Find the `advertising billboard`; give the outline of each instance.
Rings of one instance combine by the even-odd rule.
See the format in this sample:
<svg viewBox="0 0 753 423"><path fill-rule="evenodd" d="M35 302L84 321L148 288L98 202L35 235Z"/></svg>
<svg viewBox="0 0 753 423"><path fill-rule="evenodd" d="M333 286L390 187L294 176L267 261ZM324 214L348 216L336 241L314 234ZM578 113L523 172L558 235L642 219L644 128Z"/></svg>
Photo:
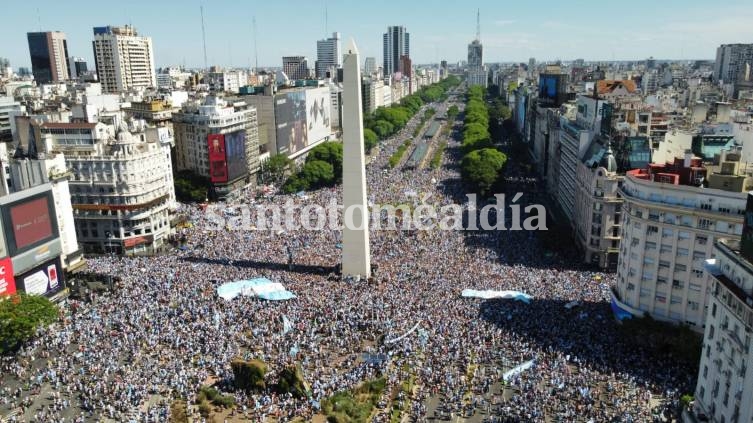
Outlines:
<svg viewBox="0 0 753 423"><path fill-rule="evenodd" d="M567 99L565 94L567 81L567 74L541 74L539 77L539 88L538 96L540 104L546 106L559 106Z"/></svg>
<svg viewBox="0 0 753 423"><path fill-rule="evenodd" d="M226 155L227 177L229 182L245 176L248 174L248 169L246 159L246 130L241 130L224 135Z"/></svg>
<svg viewBox="0 0 753 423"><path fill-rule="evenodd" d="M13 269L11 257L7 257L0 260L0 297L5 296L12 295L16 293L16 287L14 278L13 273Z"/></svg>
<svg viewBox="0 0 753 423"><path fill-rule="evenodd" d="M60 291L65 287L63 271L59 259L55 259L37 266L26 272L16 277L18 287L26 293L32 295L41 295L49 297Z"/></svg>
<svg viewBox="0 0 753 423"><path fill-rule="evenodd" d="M277 125L276 132L278 153L282 153L293 154L305 148L308 136L307 132L308 130L306 122L306 95L305 90L297 90L279 94L276 98L275 105L275 114Z"/></svg>
<svg viewBox="0 0 753 423"><path fill-rule="evenodd" d="M208 156L210 181L213 183L224 183L228 181L228 168L226 160L226 155L225 136L221 134L210 134L207 136L208 144Z"/></svg>
<svg viewBox="0 0 753 423"><path fill-rule="evenodd" d="M325 87L306 90L306 115L308 138L306 142L306 146L314 144L330 136L331 134L331 101L329 88Z"/></svg>
<svg viewBox="0 0 753 423"><path fill-rule="evenodd" d="M14 256L34 248L56 238L57 234L54 206L51 191L48 191L3 205L2 216L9 255Z"/></svg>

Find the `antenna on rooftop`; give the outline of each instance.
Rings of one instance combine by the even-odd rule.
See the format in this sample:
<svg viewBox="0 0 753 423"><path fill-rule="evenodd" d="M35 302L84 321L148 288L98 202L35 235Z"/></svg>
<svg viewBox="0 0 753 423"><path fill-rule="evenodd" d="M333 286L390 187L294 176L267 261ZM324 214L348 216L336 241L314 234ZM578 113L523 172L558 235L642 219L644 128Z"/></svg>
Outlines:
<svg viewBox="0 0 753 423"><path fill-rule="evenodd" d="M476 40L479 41L480 41L480 9L477 9L477 19L476 36Z"/></svg>
<svg viewBox="0 0 753 423"><path fill-rule="evenodd" d="M255 16L252 17L252 21L254 36L254 48L255 64L254 73L258 75L258 57L257 36L257 28L256 23Z"/></svg>
<svg viewBox="0 0 753 423"><path fill-rule="evenodd" d="M325 34L328 34L328 11L327 4L326 0L325 1Z"/></svg>
<svg viewBox="0 0 753 423"><path fill-rule="evenodd" d="M39 8L36 9L37 15L37 17L39 29L40 33L42 31L42 27L41 22L40 12Z"/></svg>
<svg viewBox="0 0 753 423"><path fill-rule="evenodd" d="M204 20L203 5L200 5L202 35L203 45L204 70L208 70L208 63L207 58L205 29Z"/></svg>

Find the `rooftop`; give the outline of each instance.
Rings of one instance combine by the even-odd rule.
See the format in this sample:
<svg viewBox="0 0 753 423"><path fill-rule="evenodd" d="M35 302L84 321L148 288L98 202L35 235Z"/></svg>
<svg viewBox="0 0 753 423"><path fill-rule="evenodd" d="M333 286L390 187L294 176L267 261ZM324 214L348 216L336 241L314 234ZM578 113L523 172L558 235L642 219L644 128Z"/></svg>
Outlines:
<svg viewBox="0 0 753 423"><path fill-rule="evenodd" d="M607 94L613 92L617 89L621 87L625 88L629 93L633 93L637 91L637 86L634 80L597 80L597 85L598 95Z"/></svg>

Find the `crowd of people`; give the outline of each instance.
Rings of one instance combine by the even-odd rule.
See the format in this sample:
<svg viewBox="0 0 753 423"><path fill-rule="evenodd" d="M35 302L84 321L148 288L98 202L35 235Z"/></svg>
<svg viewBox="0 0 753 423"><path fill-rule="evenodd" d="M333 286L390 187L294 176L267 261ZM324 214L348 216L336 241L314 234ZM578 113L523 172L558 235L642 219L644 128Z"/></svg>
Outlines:
<svg viewBox="0 0 753 423"><path fill-rule="evenodd" d="M341 256L340 233L332 230L283 232L226 230L211 231L204 211L194 205L182 205L180 212L188 216L193 227L181 229L185 247L154 257L100 257L87 260L91 271L120 277L114 291L64 303L64 317L22 347L17 355L0 360L0 416L15 411L12 421L80 422L98 418L119 421L165 422L175 398L194 404L200 387L213 383L236 397L233 415L255 421L310 421L326 398L381 375L387 379L385 398L406 380L413 380L413 392L398 399L416 422L446 414L458 416L480 413L497 422L540 422L549 421L634 422L661 421L664 412L676 406L680 393L691 390L693 374L672 361L631 347L619 338L608 305L612 275L582 269L565 250L546 254L536 233L524 231L465 232L461 231L371 231L371 260L379 267L371 280L345 281L331 276ZM370 202L395 204L409 202L405 193L431 194L430 201L443 205L461 201L464 195L457 165L458 144L452 137L440 169L405 170L387 165L388 158L413 131L410 126L383 144L366 169ZM311 394L303 399L272 391L248 392L232 389L232 359L260 359L269 365L268 386L272 386L280 370L299 362ZM297 297L288 301L266 301L242 296L227 302L216 295L216 288L225 282L262 276L281 283ZM531 302L461 298L460 293L465 289L517 290L532 296ZM324 188L297 200L321 205L341 196L340 188ZM508 179L535 188L537 182L511 161L506 170ZM249 194L244 201L285 204L287 195L257 197ZM376 411L373 422L390 422L389 408ZM531 360L532 367L503 378L505 372ZM447 105L435 105L441 117Z"/></svg>

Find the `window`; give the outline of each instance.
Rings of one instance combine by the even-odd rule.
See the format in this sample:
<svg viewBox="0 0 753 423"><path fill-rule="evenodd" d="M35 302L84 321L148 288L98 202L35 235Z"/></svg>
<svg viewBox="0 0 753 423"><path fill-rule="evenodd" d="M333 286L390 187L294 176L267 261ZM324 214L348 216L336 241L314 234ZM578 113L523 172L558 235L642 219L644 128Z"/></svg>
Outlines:
<svg viewBox="0 0 753 423"><path fill-rule="evenodd" d="M700 292L701 290L701 285L692 283L689 284L689 288L691 291Z"/></svg>
<svg viewBox="0 0 753 423"><path fill-rule="evenodd" d="M654 242L646 242L645 245L645 249L648 250L655 250L656 248L656 243Z"/></svg>
<svg viewBox="0 0 753 423"><path fill-rule="evenodd" d="M671 253L672 251L672 246L670 245L662 244L661 247L660 252L663 253Z"/></svg>
<svg viewBox="0 0 753 423"><path fill-rule="evenodd" d="M695 301L688 301L689 308L694 311L700 310L699 309L699 303Z"/></svg>
<svg viewBox="0 0 753 423"><path fill-rule="evenodd" d="M675 264L675 271L680 272L686 271L687 269L686 265L680 264Z"/></svg>
<svg viewBox="0 0 753 423"><path fill-rule="evenodd" d="M679 231L678 234L678 238L681 240L686 240L690 238L690 233L685 231Z"/></svg>
<svg viewBox="0 0 753 423"><path fill-rule="evenodd" d="M682 298L678 297L673 295L672 297L671 295L671 300L670 300L672 305L681 304L682 302Z"/></svg>
<svg viewBox="0 0 753 423"><path fill-rule="evenodd" d="M671 263L665 260L660 260L659 263L659 267L662 268L669 268Z"/></svg>
<svg viewBox="0 0 753 423"><path fill-rule="evenodd" d="M674 234L673 230L668 228L664 228L662 232L662 238L668 238L673 236Z"/></svg>
<svg viewBox="0 0 753 423"><path fill-rule="evenodd" d="M660 303L666 303L666 295L658 293L657 293L655 297L656 301Z"/></svg>
<svg viewBox="0 0 753 423"><path fill-rule="evenodd" d="M644 257L644 264L649 265L654 264L654 259L649 257Z"/></svg>
<svg viewBox="0 0 753 423"><path fill-rule="evenodd" d="M684 287L684 282L680 281L675 279L674 281L673 279L673 289L683 289Z"/></svg>
<svg viewBox="0 0 753 423"><path fill-rule="evenodd" d="M689 250L686 248L678 248L677 251L677 255L680 256L688 256L689 254Z"/></svg>
<svg viewBox="0 0 753 423"><path fill-rule="evenodd" d="M708 229L712 226L713 222L711 220L703 218L700 218L698 222L698 227L701 229Z"/></svg>

